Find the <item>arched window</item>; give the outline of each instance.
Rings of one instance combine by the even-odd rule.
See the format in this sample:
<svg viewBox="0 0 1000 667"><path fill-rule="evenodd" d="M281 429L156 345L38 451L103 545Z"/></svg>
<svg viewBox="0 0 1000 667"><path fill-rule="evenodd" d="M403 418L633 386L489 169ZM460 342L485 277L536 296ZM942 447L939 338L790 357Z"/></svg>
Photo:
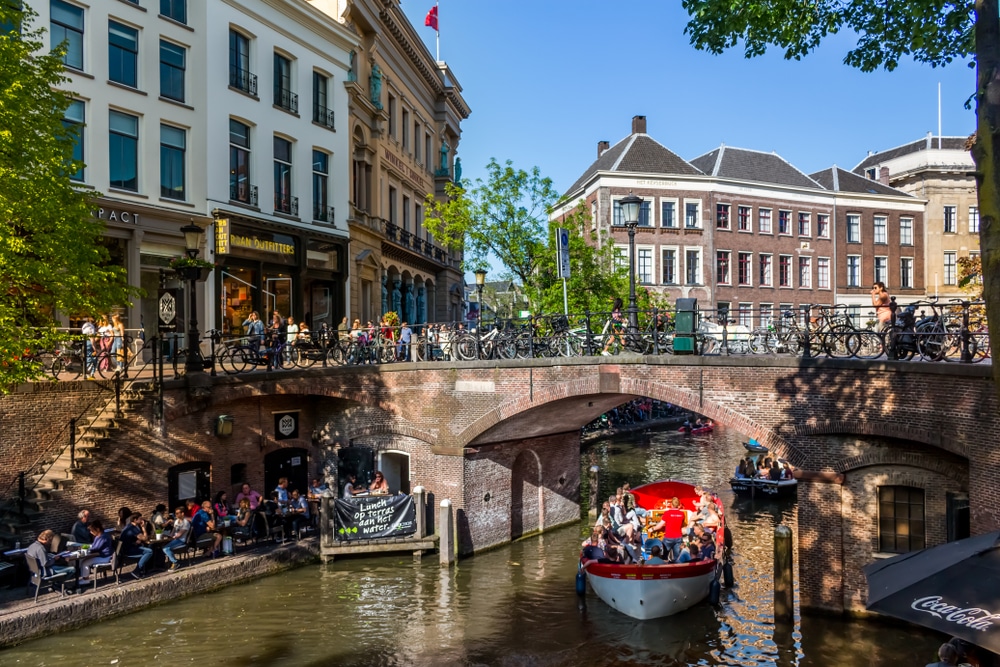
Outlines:
<svg viewBox="0 0 1000 667"><path fill-rule="evenodd" d="M925 493L923 489L904 486L882 486L878 488L879 504L878 512L879 530L879 551L886 553L904 553L925 548Z"/></svg>

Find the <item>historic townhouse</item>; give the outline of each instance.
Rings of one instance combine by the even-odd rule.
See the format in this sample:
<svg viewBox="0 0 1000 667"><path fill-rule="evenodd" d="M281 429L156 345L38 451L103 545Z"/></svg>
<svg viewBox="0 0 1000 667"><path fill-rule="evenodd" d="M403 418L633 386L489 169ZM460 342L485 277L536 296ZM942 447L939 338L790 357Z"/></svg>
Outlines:
<svg viewBox="0 0 1000 667"><path fill-rule="evenodd" d="M633 117L632 133L612 147L606 142L598 143L598 158L568 190L562 205L552 214L556 220L584 200L596 226L608 231L627 264L628 240L618 202L630 192L644 199L636 232L636 277L639 284L665 295L671 302L680 297L697 297L700 308L717 310L748 326L765 325L782 310L803 313L808 306L839 304L840 273L846 269L837 241L840 226L861 216L869 223L860 239L868 250L862 253L872 274L885 275L887 284L899 286L904 278L911 289L923 290L921 253L922 202L891 188L866 188L855 194L859 182L848 175L830 187L822 182L825 173L807 176L776 154L723 146L686 162L647 134L645 116ZM899 280L889 277L889 261L901 271ZM850 313L860 317L861 300L855 301ZM859 262L857 280L871 281L863 272ZM906 249L898 250L899 238L909 240Z"/></svg>
<svg viewBox="0 0 1000 667"><path fill-rule="evenodd" d="M464 278L461 269L461 253L442 247L423 226L426 195L444 196L444 183L461 178L459 162L454 156L461 136L460 124L470 113L454 75L445 62L436 62L400 8L398 0L315 0L313 4L335 14L355 34L360 46L353 55L345 87L349 100L349 117L344 133L351 138L350 203L346 215L351 237L350 261L351 289L350 316L372 321L391 309L411 323L460 319L463 311Z"/></svg>
<svg viewBox="0 0 1000 667"><path fill-rule="evenodd" d="M884 151L870 154L853 169L854 173L897 189L926 201L926 238L925 242L926 294L944 299L968 297L958 286L958 258L979 254L979 216L974 163L962 137L935 137L929 134L926 138Z"/></svg>

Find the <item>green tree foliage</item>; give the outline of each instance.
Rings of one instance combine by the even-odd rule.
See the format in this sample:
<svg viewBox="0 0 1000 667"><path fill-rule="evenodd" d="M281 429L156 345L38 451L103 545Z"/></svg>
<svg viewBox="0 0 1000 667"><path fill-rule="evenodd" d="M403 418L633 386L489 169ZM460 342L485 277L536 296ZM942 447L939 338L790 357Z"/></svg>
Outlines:
<svg viewBox="0 0 1000 667"><path fill-rule="evenodd" d="M0 392L10 390L15 384L40 376L41 370L34 353L54 346L59 341L54 315L107 312L114 304L126 304L132 292L127 286L124 268L105 266L109 255L100 243L104 226L94 215L86 193L75 188L69 177L82 165L72 162L75 135L61 123L70 98L57 88L66 84L60 53L44 54L40 30L24 30L35 16L29 9L16 10L9 1L0 3L0 25L7 26L0 36Z"/></svg>
<svg viewBox="0 0 1000 667"><path fill-rule="evenodd" d="M857 35L857 44L844 57L847 64L865 71L893 70L904 57L936 67L972 57L977 71L976 92L977 131L969 146L976 165L980 219L980 242L987 316L994 324L990 333L992 350L1000 345L1000 158L1000 7L997 0L978 0L958 3L941 0L912 0L908 2L883 2L879 0L817 0L805 3L794 0L682 0L691 18L685 30L696 48L718 54L741 43L747 58L762 54L770 45L783 49L786 58L799 59L813 50L826 36L847 30ZM995 385L1000 393L1000 364L993 364Z"/></svg>

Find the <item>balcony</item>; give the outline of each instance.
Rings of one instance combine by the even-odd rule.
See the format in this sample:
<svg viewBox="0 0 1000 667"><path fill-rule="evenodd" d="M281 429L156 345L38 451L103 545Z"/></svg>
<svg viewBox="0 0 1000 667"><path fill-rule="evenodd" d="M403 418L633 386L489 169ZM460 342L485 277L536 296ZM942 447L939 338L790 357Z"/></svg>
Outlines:
<svg viewBox="0 0 1000 667"><path fill-rule="evenodd" d="M257 186L244 183L241 183L230 186L230 201L237 202L253 207L257 207L258 203L258 190Z"/></svg>
<svg viewBox="0 0 1000 667"><path fill-rule="evenodd" d="M255 97L257 96L257 76L247 70L238 67L230 66L229 86Z"/></svg>
<svg viewBox="0 0 1000 667"><path fill-rule="evenodd" d="M394 245L402 248L416 255L421 255L443 265L449 263L449 254L447 250L434 245L431 241L423 239L416 235L403 229L397 225L386 220L382 221L385 238Z"/></svg>
<svg viewBox="0 0 1000 667"><path fill-rule="evenodd" d="M287 89L281 88L277 88L274 92L274 105L291 113L298 114L298 95Z"/></svg>
<svg viewBox="0 0 1000 667"><path fill-rule="evenodd" d="M274 202L274 212L294 216L298 216L298 198L280 193L275 193Z"/></svg>
<svg viewBox="0 0 1000 667"><path fill-rule="evenodd" d="M334 207L322 205L314 204L313 221L331 224L335 224L335 211Z"/></svg>
<svg viewBox="0 0 1000 667"><path fill-rule="evenodd" d="M334 111L318 104L314 104L313 113L313 122L317 124L330 129L334 129Z"/></svg>

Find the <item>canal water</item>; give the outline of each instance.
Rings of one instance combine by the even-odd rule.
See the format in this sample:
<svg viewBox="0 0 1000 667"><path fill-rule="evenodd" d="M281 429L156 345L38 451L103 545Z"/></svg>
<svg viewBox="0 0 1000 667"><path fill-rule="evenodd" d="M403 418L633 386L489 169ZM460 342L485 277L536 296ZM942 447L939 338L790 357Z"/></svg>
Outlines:
<svg viewBox="0 0 1000 667"><path fill-rule="evenodd" d="M593 459L604 471L601 494L605 497L626 478L634 485L668 477L703 482L720 492L734 536L736 587L725 592L719 609L704 603L673 617L640 623L609 609L590 590L583 599L573 592L580 544L590 524L588 520L460 561L453 570L441 569L434 556L415 564L409 555L349 560L305 567L266 579L161 606L96 625L0 651L0 664L39 667L163 665L284 666L395 666L496 665L501 667L660 666L702 665L856 667L922 666L932 661L943 638L912 628L808 616L787 627L776 627L772 620L773 530L780 523L796 528L796 503L736 501L726 482L742 451L740 434L722 428L708 436L684 436L668 429L617 436L585 446L581 459L582 479Z"/></svg>

